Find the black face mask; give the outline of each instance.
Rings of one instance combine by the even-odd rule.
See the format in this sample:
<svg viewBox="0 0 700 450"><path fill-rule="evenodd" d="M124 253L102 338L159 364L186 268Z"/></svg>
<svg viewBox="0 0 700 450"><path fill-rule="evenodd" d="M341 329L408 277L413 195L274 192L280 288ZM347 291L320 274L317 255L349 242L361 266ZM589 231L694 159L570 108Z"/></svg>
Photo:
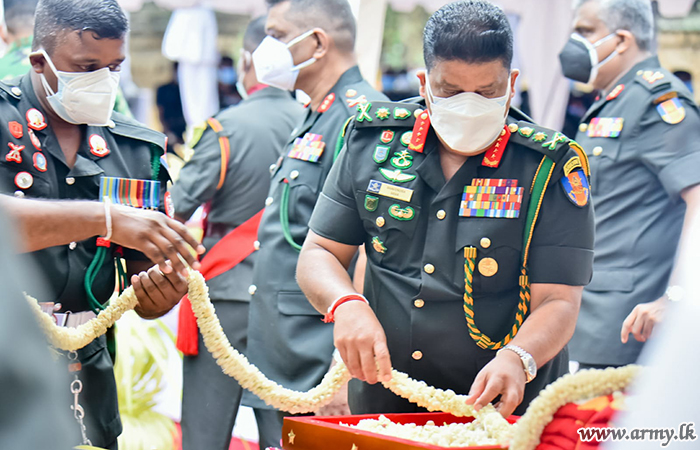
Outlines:
<svg viewBox="0 0 700 450"><path fill-rule="evenodd" d="M559 56L563 74L567 78L587 84L594 82L598 74L598 69L617 54L616 50L612 52L609 56L599 63L596 48L603 43L615 36L617 33L612 33L593 44L574 32L565 45Z"/></svg>

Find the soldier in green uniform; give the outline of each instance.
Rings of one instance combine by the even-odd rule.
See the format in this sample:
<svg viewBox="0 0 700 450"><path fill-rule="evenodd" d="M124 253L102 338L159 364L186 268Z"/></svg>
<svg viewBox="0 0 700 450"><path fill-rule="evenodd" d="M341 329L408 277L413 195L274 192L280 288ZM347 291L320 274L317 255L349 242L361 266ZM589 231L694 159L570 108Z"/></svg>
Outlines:
<svg viewBox="0 0 700 450"><path fill-rule="evenodd" d="M267 23L268 36L252 55L260 82L288 90L301 89L311 97L306 114L291 134L283 151L283 157L271 168L272 180L259 230L259 246L250 293L251 297L248 345L248 357L268 377L286 387L304 391L318 384L330 366L333 352L332 327L320 321L320 315L312 308L296 283L295 274L299 251L308 231L308 222L322 186L339 150L337 143L343 124L363 105L386 98L370 86L361 76L354 53L355 23L348 0L284 0L267 2L270 6ZM245 392L243 403L260 408L271 408Z"/></svg>
<svg viewBox="0 0 700 450"><path fill-rule="evenodd" d="M433 386L468 395L478 409L500 396L497 406L503 415L522 412L543 387L568 371L567 343L574 330L583 285L590 280L593 254L593 211L589 200L586 156L576 144L558 132L537 126L510 106L518 71L511 68L513 35L505 13L487 1L463 1L445 5L430 18L424 31L424 54L427 71L419 75L423 100L404 103L371 102L361 108L344 133L345 145L326 182L310 222L310 231L300 255L297 274L300 286L318 311L335 321L334 342L353 377L349 397L352 413L416 412L418 408L374 383L389 379L391 366ZM358 245L364 244L368 254L363 297L356 292L345 270Z"/></svg>
<svg viewBox="0 0 700 450"><path fill-rule="evenodd" d="M589 154L592 174L591 193L596 207L596 239L593 279L584 291L580 316L571 345L572 359L578 361L582 368L616 366L634 363L670 301L698 294L696 253L692 244L700 234L700 139L700 112L685 84L662 66L654 53L654 16L650 0L601 1L587 0L578 2L573 34L560 55L564 75L577 81L589 83L600 92L599 98L583 117L576 138Z"/></svg>
<svg viewBox="0 0 700 450"><path fill-rule="evenodd" d="M186 291L185 266L178 259L182 256L197 267L184 242L196 245L179 224L160 213L169 208L166 186L170 176L161 162L165 144L165 137L112 110L118 86L118 69L123 60L128 20L115 0L40 0L37 6L31 71L12 84L0 83L0 136L4 150L0 162L0 177L3 181L3 191L24 199L6 198L4 203L12 206L10 212L17 217L27 241L26 248L48 285L44 295L34 285L23 287L28 293L50 303L48 310L55 313L59 326L77 326L86 322L102 309L115 290L115 257L120 255L126 262L126 271L121 263L116 265L124 285L129 275L139 301L136 311L145 318L158 317L172 308ZM106 338L102 336L77 352L68 353L62 358L74 383L66 387L66 399L73 407L77 430L82 433L82 442L113 450L121 430L112 361L106 347ZM116 243L129 244L151 255L160 254L160 269L143 254L132 249L117 247Z"/></svg>
<svg viewBox="0 0 700 450"><path fill-rule="evenodd" d="M265 37L265 16L251 22L245 33L239 68L239 89L245 98L239 104L225 109L207 122L205 131L194 145L194 156L181 170L179 178L172 189L176 218L186 221L200 205L206 204L206 227L202 244L212 253L223 251L232 268L211 278L205 273L210 296L224 330L234 348L245 353L250 299L248 288L252 282L255 254L253 244L255 237L240 237L237 233L249 222L258 220L270 186L269 166L278 159L290 132L302 116L303 108L288 91L266 86L257 80L251 54ZM178 346L184 355L183 366L182 431L184 450L212 449L228 450L243 389L236 381L222 372L214 359L205 349L201 335L196 336L198 350L194 351L182 341L185 337L178 335ZM267 429L268 423L277 423L275 411L255 409L262 448L279 446L280 429ZM235 258L244 247L250 250Z"/></svg>
<svg viewBox="0 0 700 450"><path fill-rule="evenodd" d="M29 56L31 52L35 10L37 2L36 0L4 0L4 19L5 25L1 37L8 45L7 51L4 56L0 59L0 80L4 81L12 79L25 74L30 69Z"/></svg>

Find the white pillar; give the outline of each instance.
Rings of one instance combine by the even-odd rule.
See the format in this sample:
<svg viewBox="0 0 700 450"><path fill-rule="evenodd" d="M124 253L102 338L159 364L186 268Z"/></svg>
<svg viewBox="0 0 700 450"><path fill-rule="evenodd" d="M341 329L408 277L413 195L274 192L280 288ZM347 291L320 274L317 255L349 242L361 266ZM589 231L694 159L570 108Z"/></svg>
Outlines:
<svg viewBox="0 0 700 450"><path fill-rule="evenodd" d="M380 64L386 11L388 0L349 0L356 18L357 26L356 52L360 69L365 79L376 88L380 88Z"/></svg>

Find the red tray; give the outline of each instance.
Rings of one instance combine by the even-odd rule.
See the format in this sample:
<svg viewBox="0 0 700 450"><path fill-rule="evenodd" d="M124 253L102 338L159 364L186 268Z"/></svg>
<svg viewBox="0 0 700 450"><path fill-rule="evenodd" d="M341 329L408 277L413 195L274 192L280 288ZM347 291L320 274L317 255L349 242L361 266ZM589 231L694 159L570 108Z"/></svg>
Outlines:
<svg viewBox="0 0 700 450"><path fill-rule="evenodd" d="M362 419L378 419L380 415L354 415L350 416L319 417L315 416L284 418L284 424L282 433L284 450L431 450L444 450L446 447L440 447L349 428L338 424L341 422L345 424L355 425ZM418 425L424 425L430 420L437 424L448 423L468 423L472 421L473 417L458 417L445 413L417 413L413 414L383 414L394 423L414 423ZM508 447L488 446L476 447L450 447L450 450L487 450L503 449ZM507 420L513 424L520 417L512 416Z"/></svg>

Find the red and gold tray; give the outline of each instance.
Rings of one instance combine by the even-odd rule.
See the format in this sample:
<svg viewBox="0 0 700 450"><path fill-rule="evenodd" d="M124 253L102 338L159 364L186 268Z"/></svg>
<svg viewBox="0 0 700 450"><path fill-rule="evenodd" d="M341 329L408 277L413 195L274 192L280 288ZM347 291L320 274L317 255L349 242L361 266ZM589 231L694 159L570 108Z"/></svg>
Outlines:
<svg viewBox="0 0 700 450"><path fill-rule="evenodd" d="M350 416L318 417L316 416L284 418L283 437L283 450L427 450L444 450L444 448L408 440L391 437L354 429L339 425L339 423L355 425L362 419L378 419L380 415L354 415ZM445 413L417 413L415 414L384 414L387 418L396 423L414 423L418 425L424 425L431 420L436 424L449 423L469 423L474 419L470 417L458 417ZM507 447L482 446L478 447L451 447L450 450L483 450L502 449ZM507 420L513 424L518 418L513 416Z"/></svg>

